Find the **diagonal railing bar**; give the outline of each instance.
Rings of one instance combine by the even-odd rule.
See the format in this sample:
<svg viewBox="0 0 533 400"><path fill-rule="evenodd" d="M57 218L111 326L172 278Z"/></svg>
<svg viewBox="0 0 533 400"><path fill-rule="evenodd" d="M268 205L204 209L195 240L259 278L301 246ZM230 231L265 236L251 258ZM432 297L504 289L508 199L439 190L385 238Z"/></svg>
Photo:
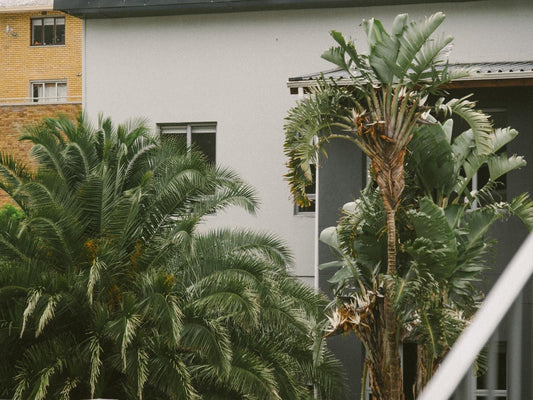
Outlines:
<svg viewBox="0 0 533 400"><path fill-rule="evenodd" d="M520 248L497 281L468 326L461 335L441 365L417 400L445 400L449 399L467 372L481 350L512 306L533 273L533 232L526 239Z"/></svg>

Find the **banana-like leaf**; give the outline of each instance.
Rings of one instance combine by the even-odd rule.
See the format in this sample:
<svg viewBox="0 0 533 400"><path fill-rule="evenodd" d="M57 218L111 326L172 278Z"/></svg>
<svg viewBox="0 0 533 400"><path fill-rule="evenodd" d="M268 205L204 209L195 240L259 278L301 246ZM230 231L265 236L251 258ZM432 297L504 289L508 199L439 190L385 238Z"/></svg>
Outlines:
<svg viewBox="0 0 533 400"><path fill-rule="evenodd" d="M375 19L363 21L363 27L367 35L369 47L369 63L374 72L381 83L388 85L392 84L395 75L394 70L396 66L395 61L398 53L399 43L396 38L392 39L386 31L380 21Z"/></svg>
<svg viewBox="0 0 533 400"><path fill-rule="evenodd" d="M324 243L337 250L339 250L339 241L337 229L336 227L330 227L323 229L320 235L319 239Z"/></svg>
<svg viewBox="0 0 533 400"><path fill-rule="evenodd" d="M447 50L454 39L450 36L440 36L424 43L411 66L413 72L409 72L408 75L409 79L414 86L419 82L428 78L432 78L436 81L439 81L439 75L435 67L435 65L443 63L447 60L448 54ZM428 71L430 75L425 75Z"/></svg>
<svg viewBox="0 0 533 400"><path fill-rule="evenodd" d="M494 150L494 139L492 126L488 115L480 111L475 109L476 104L468 99L471 96L467 96L460 99L454 98L444 104L441 102L437 102L435 108L440 112L444 112L445 115L455 114L459 116L469 125L472 130L477 152L481 155L490 155Z"/></svg>
<svg viewBox="0 0 533 400"><path fill-rule="evenodd" d="M522 156L513 155L509 157L504 153L488 158L488 167L491 181L496 181L500 176L504 175L509 172L523 167L527 164L525 160Z"/></svg>
<svg viewBox="0 0 533 400"><path fill-rule="evenodd" d="M435 190L448 194L451 190L456 179L452 149L449 143L446 133L443 128L438 122L437 124L423 125L417 129L409 145L410 155L409 160L413 162L418 180L424 188L426 193L430 194Z"/></svg>
<svg viewBox="0 0 533 400"><path fill-rule="evenodd" d="M452 144L452 150L455 162L455 173L458 174L468 156L471 154L475 147L474 137L471 129L469 129L455 138Z"/></svg>
<svg viewBox="0 0 533 400"><path fill-rule="evenodd" d="M511 141L518 135L518 131L509 127L505 128L498 128L494 130L493 138L493 142L494 152L496 152L504 146Z"/></svg>
<svg viewBox="0 0 533 400"><path fill-rule="evenodd" d="M446 278L450 276L454 269L457 262L458 251L456 238L443 209L434 204L430 199L424 197L420 201L420 206L419 210L412 210L410 214L414 228L417 234L416 239L405 248L419 266L430 271L435 277Z"/></svg>
<svg viewBox="0 0 533 400"><path fill-rule="evenodd" d="M398 52L397 59L397 64L405 76L410 68L412 68L412 64L419 54L420 51L430 37L445 19L445 14L438 12L421 22L417 23L412 22L403 32L403 35L398 38L401 44Z"/></svg>
<svg viewBox="0 0 533 400"><path fill-rule="evenodd" d="M514 198L510 205L510 209L513 214L520 218L521 221L525 224L529 231L533 231L533 202L527 193L524 193Z"/></svg>

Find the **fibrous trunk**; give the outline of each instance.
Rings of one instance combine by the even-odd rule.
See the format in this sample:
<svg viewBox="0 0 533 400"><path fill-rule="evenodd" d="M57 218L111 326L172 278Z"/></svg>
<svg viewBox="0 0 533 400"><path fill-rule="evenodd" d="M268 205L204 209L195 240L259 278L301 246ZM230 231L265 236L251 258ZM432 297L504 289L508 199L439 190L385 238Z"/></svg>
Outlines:
<svg viewBox="0 0 533 400"><path fill-rule="evenodd" d="M399 328L393 304L393 297L394 287L392 278L396 273L396 230L395 217L404 185L403 167L404 151L400 151L392 157L386 157L380 160L372 160L372 165L377 183L380 189L387 217L387 231L388 235L387 248L388 263L387 268L387 275L385 279L385 289L383 309L384 321L383 353L383 386L382 390L383 396L378 398L384 400L403 400L402 374L397 335Z"/></svg>

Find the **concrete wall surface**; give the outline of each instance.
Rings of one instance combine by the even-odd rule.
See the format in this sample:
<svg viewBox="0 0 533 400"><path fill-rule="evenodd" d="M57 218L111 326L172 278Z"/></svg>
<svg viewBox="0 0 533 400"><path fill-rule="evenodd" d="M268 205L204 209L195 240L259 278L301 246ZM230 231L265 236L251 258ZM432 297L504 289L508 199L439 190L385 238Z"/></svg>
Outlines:
<svg viewBox="0 0 533 400"><path fill-rule="evenodd" d="M275 232L287 241L295 254L295 273L312 284L315 260L314 246L316 234L314 217L296 216L283 175L286 171L283 150L283 122L288 109L295 104L296 96L291 96L286 86L288 77L329 69L333 66L321 59L319 54L334 44L328 33L332 28L355 38L362 51L366 49L364 35L359 25L363 18L377 17L389 28L395 15L406 12L416 19L443 10L448 16L440 30L456 37L451 62L476 62L533 60L533 3L527 0L491 1L355 8L252 12L246 13L84 20L84 108L93 119L101 112L119 122L131 117L145 116L154 128L157 123L171 123L217 121L217 162L233 168L258 189L263 206L256 216L249 216L238 210L231 210L208 221L211 226L234 225Z"/></svg>

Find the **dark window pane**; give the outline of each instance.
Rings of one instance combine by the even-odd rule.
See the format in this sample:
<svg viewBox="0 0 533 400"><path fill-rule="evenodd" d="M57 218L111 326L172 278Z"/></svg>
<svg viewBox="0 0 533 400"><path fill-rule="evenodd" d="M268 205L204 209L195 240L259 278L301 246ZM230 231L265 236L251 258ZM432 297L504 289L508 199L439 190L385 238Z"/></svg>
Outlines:
<svg viewBox="0 0 533 400"><path fill-rule="evenodd" d="M310 166L312 177L312 183L306 186L305 189L305 193L308 194L315 194L316 192L316 168L315 164L310 164Z"/></svg>
<svg viewBox="0 0 533 400"><path fill-rule="evenodd" d="M310 206L305 207L299 206L297 208L298 213L307 213L316 212L316 165L311 163L310 167L312 176L312 182L305 187L305 192L308 196L311 202Z"/></svg>
<svg viewBox="0 0 533 400"><path fill-rule="evenodd" d="M44 21L44 43L45 45L49 45L54 44L54 18L45 18Z"/></svg>
<svg viewBox="0 0 533 400"><path fill-rule="evenodd" d="M55 44L65 44L65 22L64 18L57 18L56 20L55 33Z"/></svg>
<svg viewBox="0 0 533 400"><path fill-rule="evenodd" d="M201 151L202 151L207 158L209 162L214 163L216 162L216 136L215 132L206 132L198 133L192 132L191 139L193 147L194 146Z"/></svg>
<svg viewBox="0 0 533 400"><path fill-rule="evenodd" d="M477 377L477 389L487 389L486 377L486 373Z"/></svg>
<svg viewBox="0 0 533 400"><path fill-rule="evenodd" d="M506 342L500 342L498 348L499 352L498 353L498 364L497 385L497 389L503 389L501 390L507 389L507 369L506 352L507 354L506 347Z"/></svg>
<svg viewBox="0 0 533 400"><path fill-rule="evenodd" d="M42 19L36 19L32 20L32 45L39 45L43 44L42 39L43 32Z"/></svg>
<svg viewBox="0 0 533 400"><path fill-rule="evenodd" d="M310 205L306 207L298 206L298 213L306 213L315 212L316 210L316 206L315 201L311 199L311 203Z"/></svg>
<svg viewBox="0 0 533 400"><path fill-rule="evenodd" d="M495 389L500 390L507 390L507 355L506 342L498 342L497 349L497 362L496 381L496 385ZM484 375L477 377L477 389L488 389L488 370Z"/></svg>
<svg viewBox="0 0 533 400"><path fill-rule="evenodd" d="M33 102L38 102L40 97L43 95L42 90L43 89L42 84L33 84L32 87L32 92Z"/></svg>

